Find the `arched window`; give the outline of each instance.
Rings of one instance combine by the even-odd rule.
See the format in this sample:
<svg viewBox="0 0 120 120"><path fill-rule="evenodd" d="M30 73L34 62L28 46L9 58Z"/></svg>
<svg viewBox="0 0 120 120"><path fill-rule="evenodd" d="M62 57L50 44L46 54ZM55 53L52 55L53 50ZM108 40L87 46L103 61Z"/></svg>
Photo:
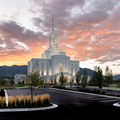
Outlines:
<svg viewBox="0 0 120 120"><path fill-rule="evenodd" d="M71 63L71 75L73 75L73 65Z"/></svg>
<svg viewBox="0 0 120 120"><path fill-rule="evenodd" d="M77 73L77 65L75 65L75 73Z"/></svg>
<svg viewBox="0 0 120 120"><path fill-rule="evenodd" d="M44 75L44 63L41 63L41 67L42 69L41 72L42 70L42 75Z"/></svg>
<svg viewBox="0 0 120 120"><path fill-rule="evenodd" d="M49 63L47 63L47 75L49 75Z"/></svg>
<svg viewBox="0 0 120 120"><path fill-rule="evenodd" d="M59 72L63 72L63 63L61 61L59 64Z"/></svg>

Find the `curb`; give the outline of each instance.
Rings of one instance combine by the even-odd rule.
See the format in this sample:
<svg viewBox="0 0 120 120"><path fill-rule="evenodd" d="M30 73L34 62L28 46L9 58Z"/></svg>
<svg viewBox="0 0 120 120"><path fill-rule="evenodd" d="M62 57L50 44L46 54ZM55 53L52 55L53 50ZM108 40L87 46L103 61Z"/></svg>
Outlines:
<svg viewBox="0 0 120 120"><path fill-rule="evenodd" d="M113 106L120 107L120 104L118 103L114 103Z"/></svg>
<svg viewBox="0 0 120 120"><path fill-rule="evenodd" d="M80 94L80 93L88 95L98 96L102 97L113 98L120 99L120 97L111 96L98 94L90 93L77 91L70 90L64 89L53 88L49 88L49 89L53 89L56 90L69 92L73 93L77 93Z"/></svg>
<svg viewBox="0 0 120 120"><path fill-rule="evenodd" d="M22 112L29 111L33 111L46 110L57 108L59 106L57 104L53 104L52 102L52 106L45 107L33 108L12 108L8 109L10 108L6 109L8 108L4 109L0 109L0 112Z"/></svg>

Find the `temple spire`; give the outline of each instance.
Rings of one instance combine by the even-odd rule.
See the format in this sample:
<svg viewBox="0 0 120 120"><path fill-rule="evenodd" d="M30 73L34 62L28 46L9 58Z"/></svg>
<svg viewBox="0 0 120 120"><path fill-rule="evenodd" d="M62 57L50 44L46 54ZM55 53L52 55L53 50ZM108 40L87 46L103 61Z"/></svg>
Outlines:
<svg viewBox="0 0 120 120"><path fill-rule="evenodd" d="M52 31L49 37L49 44L50 48L60 48L58 46L57 35L54 28L54 20L52 15Z"/></svg>
<svg viewBox="0 0 120 120"><path fill-rule="evenodd" d="M54 19L52 15L52 30L54 30Z"/></svg>

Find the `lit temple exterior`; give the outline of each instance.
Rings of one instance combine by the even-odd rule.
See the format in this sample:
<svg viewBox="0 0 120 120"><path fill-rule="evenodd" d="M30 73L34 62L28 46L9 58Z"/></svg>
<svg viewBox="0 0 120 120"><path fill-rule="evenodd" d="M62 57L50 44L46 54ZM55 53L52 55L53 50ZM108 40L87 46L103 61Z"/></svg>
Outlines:
<svg viewBox="0 0 120 120"><path fill-rule="evenodd" d="M51 81L52 80L56 79L58 83L58 79L61 74L62 71L64 75L65 76L69 78L69 80L71 79L75 80L75 74L79 69L79 61L70 60L70 57L68 56L66 56L65 52L62 51L62 49L59 49L57 37L57 35L54 28L54 23L52 19L52 31L49 37L49 48L42 54L42 58L32 58L28 63L28 75L32 70L33 68L35 72L36 71L40 71L39 72L44 79L44 82L47 83Z"/></svg>

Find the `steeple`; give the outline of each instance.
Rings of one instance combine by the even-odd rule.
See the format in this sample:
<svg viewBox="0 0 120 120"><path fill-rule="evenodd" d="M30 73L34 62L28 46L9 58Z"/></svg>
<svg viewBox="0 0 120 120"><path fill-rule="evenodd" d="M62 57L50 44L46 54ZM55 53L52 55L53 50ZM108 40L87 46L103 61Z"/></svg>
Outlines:
<svg viewBox="0 0 120 120"><path fill-rule="evenodd" d="M54 19L52 15L52 32L54 29Z"/></svg>
<svg viewBox="0 0 120 120"><path fill-rule="evenodd" d="M57 37L57 35L54 28L54 20L52 16L52 31L49 37L49 48L58 48Z"/></svg>

